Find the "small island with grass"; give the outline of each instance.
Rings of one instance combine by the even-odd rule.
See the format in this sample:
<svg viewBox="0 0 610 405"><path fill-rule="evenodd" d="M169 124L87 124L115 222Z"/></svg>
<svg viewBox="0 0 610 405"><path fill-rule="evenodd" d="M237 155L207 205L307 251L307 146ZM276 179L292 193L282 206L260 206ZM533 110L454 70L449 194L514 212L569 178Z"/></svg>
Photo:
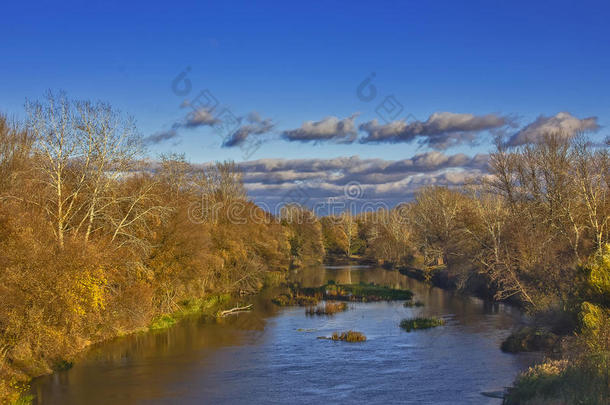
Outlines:
<svg viewBox="0 0 610 405"><path fill-rule="evenodd" d="M417 318L403 319L400 324L400 327L408 332L413 330L434 328L435 327L442 326L446 323L442 318L437 318L415 317Z"/></svg>
<svg viewBox="0 0 610 405"><path fill-rule="evenodd" d="M365 335L361 332L349 330L345 332L334 332L330 337L326 337L322 336L317 338L319 339L337 341L343 341L351 343L361 342L365 342L367 339Z"/></svg>

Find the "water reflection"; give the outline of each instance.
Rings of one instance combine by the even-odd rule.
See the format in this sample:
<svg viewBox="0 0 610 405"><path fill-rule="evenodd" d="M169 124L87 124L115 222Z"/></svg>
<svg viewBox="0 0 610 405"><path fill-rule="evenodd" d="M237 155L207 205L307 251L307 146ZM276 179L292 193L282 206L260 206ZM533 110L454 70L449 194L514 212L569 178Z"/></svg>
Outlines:
<svg viewBox="0 0 610 405"><path fill-rule="evenodd" d="M268 403L329 401L403 403L497 403L501 401L481 396L479 392L496 390L510 384L515 375L531 361L529 357L504 354L498 348L501 341L522 316L513 308L459 295L428 286L394 271L375 268L340 266L335 268L321 267L303 269L291 275L292 280L307 286L320 286L331 280L341 283L373 283L399 288L408 288L414 291L415 299L426 303L423 308L404 308L401 302L350 303L350 310L331 317L306 317L302 308L278 308L271 304L269 293L254 298L254 311L224 318L219 324L193 317L166 331L129 336L96 346L83 355L73 369L35 380L32 388L39 404L131 404ZM397 326L402 318L419 314L441 316L447 320L447 327L407 334ZM317 340L317 336L352 328L363 332L369 337L366 343L353 345Z"/></svg>

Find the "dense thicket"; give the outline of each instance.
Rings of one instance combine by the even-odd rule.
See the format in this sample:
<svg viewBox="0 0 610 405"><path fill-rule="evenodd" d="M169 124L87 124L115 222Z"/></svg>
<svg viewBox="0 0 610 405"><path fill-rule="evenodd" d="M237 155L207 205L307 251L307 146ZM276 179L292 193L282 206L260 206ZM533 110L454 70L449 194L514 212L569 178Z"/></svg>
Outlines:
<svg viewBox="0 0 610 405"><path fill-rule="evenodd" d="M0 116L0 398L14 398L20 380L47 372L89 343L147 326L155 316L176 311L184 302L200 299L210 294L254 292L260 288L268 272L285 270L291 265L322 262L321 227L317 221L293 221L288 215L280 221L248 201L239 172L233 163L220 163L203 167L192 166L181 156L167 155L148 165L143 158L140 138L132 121L107 104L69 101L64 95L49 95L43 102L27 103L28 120L20 125ZM305 209L292 207L293 216L313 215Z"/></svg>

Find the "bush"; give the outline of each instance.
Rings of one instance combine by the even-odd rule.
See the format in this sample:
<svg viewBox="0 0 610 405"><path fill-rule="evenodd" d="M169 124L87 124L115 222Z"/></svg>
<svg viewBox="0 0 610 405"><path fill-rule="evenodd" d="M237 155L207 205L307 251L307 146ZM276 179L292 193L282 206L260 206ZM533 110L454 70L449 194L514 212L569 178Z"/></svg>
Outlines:
<svg viewBox="0 0 610 405"><path fill-rule="evenodd" d="M579 404L588 405L607 404L610 397L610 383L608 372L610 364L608 355L587 356L575 361L561 360L548 360L541 364L531 367L525 372L520 374L505 399L505 405L551 403Z"/></svg>
<svg viewBox="0 0 610 405"><path fill-rule="evenodd" d="M547 331L528 327L524 327L513 333L501 343L501 351L512 353L537 351L549 349L555 345L559 337Z"/></svg>
<svg viewBox="0 0 610 405"><path fill-rule="evenodd" d="M587 344L593 352L606 351L610 351L610 311L601 307L585 301L581 306L580 318L581 326L581 336L585 339Z"/></svg>

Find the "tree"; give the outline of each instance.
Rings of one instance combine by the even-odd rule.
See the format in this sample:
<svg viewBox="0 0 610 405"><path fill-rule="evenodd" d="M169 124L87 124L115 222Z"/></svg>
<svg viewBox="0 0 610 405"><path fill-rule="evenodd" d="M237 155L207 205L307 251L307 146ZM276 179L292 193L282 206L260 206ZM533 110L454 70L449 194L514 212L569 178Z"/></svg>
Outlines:
<svg viewBox="0 0 610 405"><path fill-rule="evenodd" d="M26 107L28 114L28 128L34 137L36 150L36 162L41 174L41 184L49 190L43 204L50 220L54 223L55 235L61 249L64 245L64 236L71 220L74 216L78 208L77 200L84 186L86 172L76 173L72 171L72 164L79 155L79 149L80 143L76 134L71 104L63 92L56 96L49 92L46 96L46 103L34 102L27 102Z"/></svg>

